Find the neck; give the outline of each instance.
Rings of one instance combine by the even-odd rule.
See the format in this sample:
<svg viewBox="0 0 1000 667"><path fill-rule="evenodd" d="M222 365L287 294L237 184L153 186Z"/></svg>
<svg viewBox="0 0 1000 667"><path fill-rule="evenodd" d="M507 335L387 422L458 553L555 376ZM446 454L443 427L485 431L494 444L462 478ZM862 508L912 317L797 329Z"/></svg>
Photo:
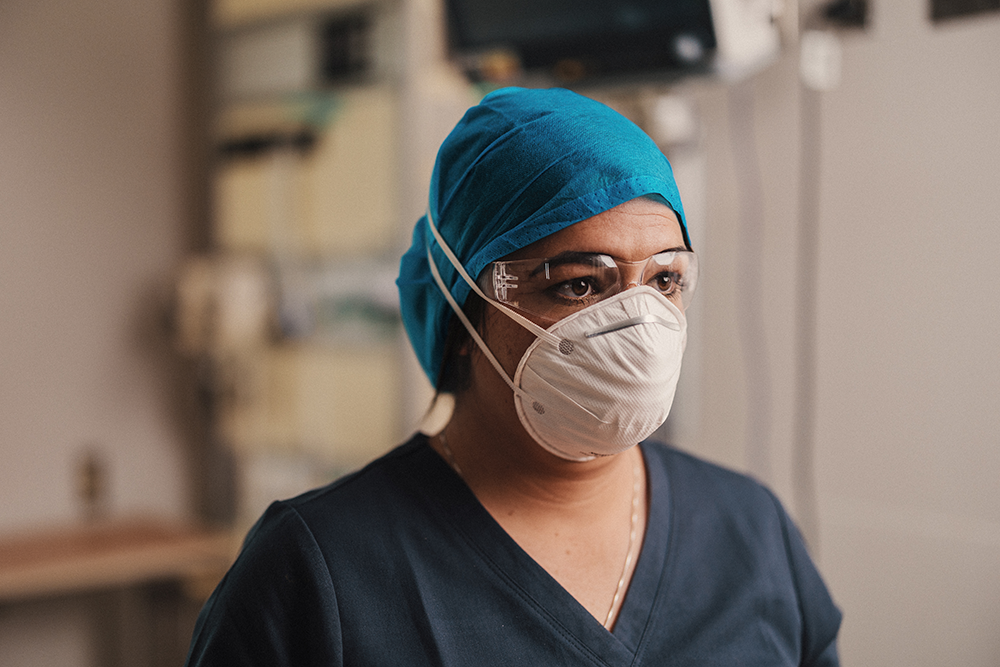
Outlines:
<svg viewBox="0 0 1000 667"><path fill-rule="evenodd" d="M549 509L563 515L577 511L590 514L610 497L620 497L623 488L631 488L633 464L642 457L635 448L617 455L582 462L565 460L547 451L534 441L517 420L501 419L476 407L484 403L459 397L451 420L440 435L432 440L432 445L458 468L462 477L482 503L493 512L493 507L516 508L520 511ZM442 440L447 444L448 452L444 451Z"/></svg>

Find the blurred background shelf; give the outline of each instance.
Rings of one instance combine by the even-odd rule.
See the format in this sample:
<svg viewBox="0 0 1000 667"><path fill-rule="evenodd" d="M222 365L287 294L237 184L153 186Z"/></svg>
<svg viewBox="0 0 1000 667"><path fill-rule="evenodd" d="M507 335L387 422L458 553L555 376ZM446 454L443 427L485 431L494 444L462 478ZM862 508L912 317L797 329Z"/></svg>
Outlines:
<svg viewBox="0 0 1000 667"><path fill-rule="evenodd" d="M94 525L43 530L0 537L0 604L50 597L94 592L100 590L142 585L154 582L172 581L180 583L186 593L199 598L214 586L234 558L237 543L229 531L213 531L187 525L146 519L132 519Z"/></svg>

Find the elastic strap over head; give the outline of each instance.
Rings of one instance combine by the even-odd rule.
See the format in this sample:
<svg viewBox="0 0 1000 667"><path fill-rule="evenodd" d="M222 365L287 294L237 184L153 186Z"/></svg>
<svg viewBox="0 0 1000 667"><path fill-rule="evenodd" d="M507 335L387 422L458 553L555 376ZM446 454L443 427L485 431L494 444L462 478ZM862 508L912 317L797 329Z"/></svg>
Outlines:
<svg viewBox="0 0 1000 667"><path fill-rule="evenodd" d="M490 298L483 292L469 274L440 234L436 227L429 208L426 215L429 227L434 238L452 265L471 289L476 294L533 333L538 337L558 346L561 339L505 305ZM461 312L439 274L429 246L427 250L431 270L438 285L455 312ZM464 318L464 312L460 317Z"/></svg>
<svg viewBox="0 0 1000 667"><path fill-rule="evenodd" d="M429 245L427 249L427 255L430 271L434 279L448 303L468 332L501 377L515 393L523 398L527 398L526 394L516 386L486 344L448 290L441 277ZM478 288L474 288L481 294Z"/></svg>

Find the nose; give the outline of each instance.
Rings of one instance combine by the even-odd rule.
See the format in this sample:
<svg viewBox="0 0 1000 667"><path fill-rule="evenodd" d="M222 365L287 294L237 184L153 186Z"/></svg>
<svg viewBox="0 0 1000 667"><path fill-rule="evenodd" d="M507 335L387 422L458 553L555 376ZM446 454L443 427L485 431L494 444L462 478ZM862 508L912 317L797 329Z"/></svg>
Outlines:
<svg viewBox="0 0 1000 667"><path fill-rule="evenodd" d="M643 282L645 270L645 262L617 262L622 288L622 290L640 286Z"/></svg>
<svg viewBox="0 0 1000 667"><path fill-rule="evenodd" d="M637 267L628 267L624 270L620 269L622 271L621 278L623 286L623 289L629 289L633 287L637 287L642 284L643 276L643 271Z"/></svg>

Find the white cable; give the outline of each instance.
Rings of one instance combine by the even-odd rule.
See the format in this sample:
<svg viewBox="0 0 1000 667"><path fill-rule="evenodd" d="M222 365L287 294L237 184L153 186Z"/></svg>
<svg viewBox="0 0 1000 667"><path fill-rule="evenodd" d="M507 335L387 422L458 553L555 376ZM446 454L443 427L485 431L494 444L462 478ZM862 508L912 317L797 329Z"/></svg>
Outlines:
<svg viewBox="0 0 1000 667"><path fill-rule="evenodd" d="M737 318L746 376L747 426L745 458L750 472L764 483L773 483L771 440L773 436L773 382L764 313L766 309L758 286L765 283L762 271L765 243L763 190L760 159L755 142L754 80L747 80L729 88L729 123L730 143L735 163L741 200L739 238L741 251L736 265L742 284L754 286L742 292L737 302Z"/></svg>

